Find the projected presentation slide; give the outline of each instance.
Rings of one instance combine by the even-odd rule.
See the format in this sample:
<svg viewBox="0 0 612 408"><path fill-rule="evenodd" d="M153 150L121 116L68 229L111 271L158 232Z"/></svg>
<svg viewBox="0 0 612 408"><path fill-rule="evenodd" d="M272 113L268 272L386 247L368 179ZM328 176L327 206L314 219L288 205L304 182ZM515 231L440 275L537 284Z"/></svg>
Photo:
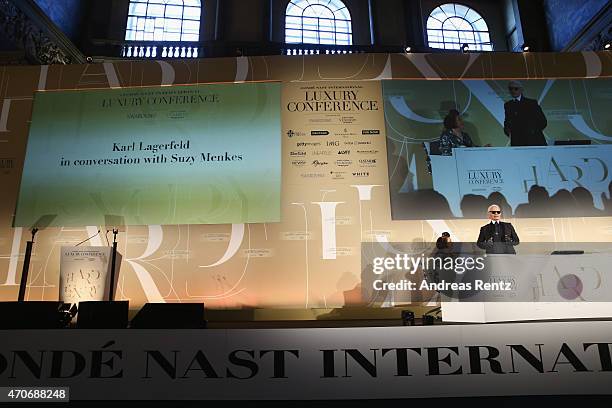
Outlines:
<svg viewBox="0 0 612 408"><path fill-rule="evenodd" d="M546 80L466 80L418 81L396 80L383 81L383 89L392 216L396 220L421 219L486 218L488 205L495 204L501 205L504 217L575 217L612 215L612 124L610 113L612 98L612 79L582 79L570 80L550 79Z"/></svg>
<svg viewBox="0 0 612 408"><path fill-rule="evenodd" d="M14 225L30 227L42 218L52 226L248 223L280 222L281 151L280 128L280 83L246 83L74 91L40 92L36 94Z"/></svg>

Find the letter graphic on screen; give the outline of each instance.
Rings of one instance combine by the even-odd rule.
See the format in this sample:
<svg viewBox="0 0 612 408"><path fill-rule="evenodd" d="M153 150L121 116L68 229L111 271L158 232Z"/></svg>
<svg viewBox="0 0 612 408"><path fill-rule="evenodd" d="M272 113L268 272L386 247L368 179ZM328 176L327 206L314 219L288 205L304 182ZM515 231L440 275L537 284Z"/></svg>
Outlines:
<svg viewBox="0 0 612 408"><path fill-rule="evenodd" d="M383 95L387 133L388 161L392 219L424 219L485 218L488 205L501 205L503 217L535 218L601 216L612 216L612 122L608 111L612 98L612 79L593 79L417 81L393 80L383 81Z"/></svg>
<svg viewBox="0 0 612 408"><path fill-rule="evenodd" d="M14 225L28 227L43 215L55 216L52 226L104 225L109 217L128 225L173 224L210 224L280 222L281 151L280 104L280 83L264 83L221 84L72 91L39 92L35 96L33 112Z"/></svg>

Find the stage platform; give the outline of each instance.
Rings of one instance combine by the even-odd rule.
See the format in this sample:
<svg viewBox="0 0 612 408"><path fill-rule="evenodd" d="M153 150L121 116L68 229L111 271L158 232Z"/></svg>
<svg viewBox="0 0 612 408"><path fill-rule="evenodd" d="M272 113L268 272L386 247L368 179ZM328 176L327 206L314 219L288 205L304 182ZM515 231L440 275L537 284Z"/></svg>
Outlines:
<svg viewBox="0 0 612 408"><path fill-rule="evenodd" d="M0 330L0 383L10 387L68 387L73 400L326 400L361 400L450 397L545 395L608 395L612 393L612 321L607 320L472 324L441 324L426 326L398 326L402 319L338 319L264 320L260 314L257 320L244 320L219 313L206 329L102 329Z"/></svg>
<svg viewBox="0 0 612 408"><path fill-rule="evenodd" d="M436 306L405 305L407 306L382 308L362 307L291 309L232 309L228 310L212 309L206 309L206 318L210 328L283 328L318 327L356 327L379 326L402 326L401 312L407 310L412 311L415 316L415 321L419 323L422 315L434 310Z"/></svg>

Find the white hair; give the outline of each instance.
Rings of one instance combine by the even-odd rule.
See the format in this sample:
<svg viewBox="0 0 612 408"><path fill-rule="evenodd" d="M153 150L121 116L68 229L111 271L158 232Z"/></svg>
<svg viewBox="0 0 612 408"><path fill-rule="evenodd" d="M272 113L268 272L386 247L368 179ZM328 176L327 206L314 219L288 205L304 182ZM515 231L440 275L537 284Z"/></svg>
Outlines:
<svg viewBox="0 0 612 408"><path fill-rule="evenodd" d="M500 211L501 211L501 207L497 204L493 204L488 207L487 211L493 211L491 210L495 207Z"/></svg>

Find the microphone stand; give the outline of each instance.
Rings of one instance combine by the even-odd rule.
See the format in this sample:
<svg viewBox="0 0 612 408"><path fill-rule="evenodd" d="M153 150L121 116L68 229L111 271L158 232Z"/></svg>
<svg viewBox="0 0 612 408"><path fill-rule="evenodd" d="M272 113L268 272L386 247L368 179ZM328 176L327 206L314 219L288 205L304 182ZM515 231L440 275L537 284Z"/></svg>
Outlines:
<svg viewBox="0 0 612 408"><path fill-rule="evenodd" d="M113 241L111 257L110 285L109 292L109 300L114 302L115 292L115 270L117 251L117 243L116 239L118 232L119 232L117 228L113 228L112 233L113 231Z"/></svg>
<svg viewBox="0 0 612 408"><path fill-rule="evenodd" d="M27 281L29 272L30 261L33 247L35 235L38 231L38 228L33 227L31 231L32 237L30 241L27 241L23 267L20 283L18 298L18 302L25 302L25 294L27 285Z"/></svg>

